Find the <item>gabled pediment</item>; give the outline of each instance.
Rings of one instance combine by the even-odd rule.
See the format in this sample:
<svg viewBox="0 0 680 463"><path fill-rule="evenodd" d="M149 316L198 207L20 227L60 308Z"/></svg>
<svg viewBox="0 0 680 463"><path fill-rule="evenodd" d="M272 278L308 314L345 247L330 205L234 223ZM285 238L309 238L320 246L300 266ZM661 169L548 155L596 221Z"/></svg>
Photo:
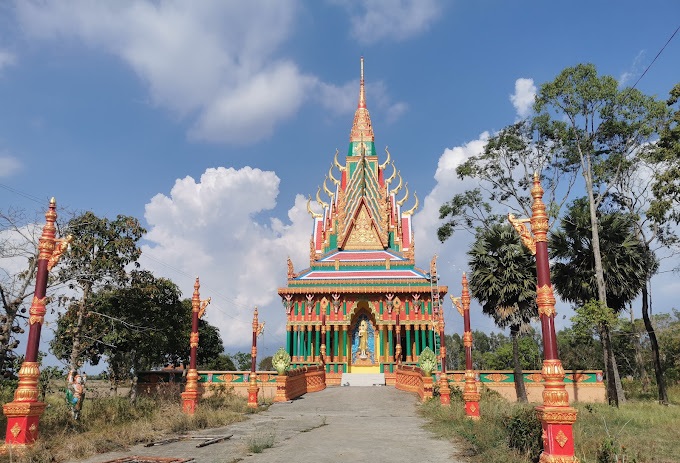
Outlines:
<svg viewBox="0 0 680 463"><path fill-rule="evenodd" d="M387 244L380 235L376 221L372 216L363 197L360 204L351 220L348 230L343 241L339 247L346 250L373 250L386 248Z"/></svg>

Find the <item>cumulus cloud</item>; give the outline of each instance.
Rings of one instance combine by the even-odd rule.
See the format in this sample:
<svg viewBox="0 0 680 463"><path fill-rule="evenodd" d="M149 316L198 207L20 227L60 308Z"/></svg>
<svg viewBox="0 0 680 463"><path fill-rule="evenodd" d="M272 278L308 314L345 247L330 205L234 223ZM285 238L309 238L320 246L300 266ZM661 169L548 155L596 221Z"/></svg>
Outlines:
<svg viewBox="0 0 680 463"><path fill-rule="evenodd" d="M510 95L510 99L517 112L519 118L525 118L530 114L536 97L537 89L532 78L518 78L515 83L515 90L514 94Z"/></svg>
<svg viewBox="0 0 680 463"><path fill-rule="evenodd" d="M315 78L303 74L295 64L277 56L279 49L292 32L297 6L295 0L234 2L213 1L199 2L152 2L143 0L103 3L80 1L71 2L18 2L17 13L23 29L31 37L46 39L77 39L91 46L101 48L123 60L147 84L153 104L171 111L193 123L190 135L201 140L242 143L253 142L268 136L276 125L296 111L304 101L305 89L314 84Z"/></svg>
<svg viewBox="0 0 680 463"><path fill-rule="evenodd" d="M22 165L19 160L11 156L5 155L0 155L0 178L6 177L10 177L21 169Z"/></svg>
<svg viewBox="0 0 680 463"><path fill-rule="evenodd" d="M427 30L439 16L442 9L442 3L436 0L346 0L335 2L344 6L350 14L351 34L355 39L364 44L369 44L385 40L400 41L411 38Z"/></svg>
<svg viewBox="0 0 680 463"><path fill-rule="evenodd" d="M207 321L218 327L225 345L240 348L249 343L253 307L258 306L261 320L266 320L273 342L279 342L285 332L285 314L275 290L286 282L286 259L289 255L299 269L307 266L311 224L304 197L299 196L288 212L288 220L272 219L268 221L258 221L257 214L275 208L280 180L275 173L249 167L238 169L220 167L207 169L198 181L188 177L176 181L169 195L158 194L146 205L145 215L149 228L141 262L156 274L169 277L179 285L185 297L191 297L195 277L200 276L202 298L212 297L212 303L206 313Z"/></svg>

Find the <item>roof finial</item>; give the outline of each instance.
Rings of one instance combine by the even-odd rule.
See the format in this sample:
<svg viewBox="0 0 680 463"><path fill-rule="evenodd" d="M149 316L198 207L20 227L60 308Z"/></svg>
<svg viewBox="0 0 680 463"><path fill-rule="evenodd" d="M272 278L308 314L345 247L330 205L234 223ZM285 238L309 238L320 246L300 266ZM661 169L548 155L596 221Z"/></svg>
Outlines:
<svg viewBox="0 0 680 463"><path fill-rule="evenodd" d="M359 97L358 108L366 108L365 92L364 79L364 59L362 55L360 62L360 93Z"/></svg>

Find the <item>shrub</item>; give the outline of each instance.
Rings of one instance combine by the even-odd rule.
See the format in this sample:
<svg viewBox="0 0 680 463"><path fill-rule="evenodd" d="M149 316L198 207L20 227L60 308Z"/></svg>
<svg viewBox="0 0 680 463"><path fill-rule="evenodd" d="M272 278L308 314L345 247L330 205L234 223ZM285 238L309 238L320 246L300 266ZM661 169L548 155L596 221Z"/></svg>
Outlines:
<svg viewBox="0 0 680 463"><path fill-rule="evenodd" d="M514 410L512 415L508 418L508 445L536 463L542 450L542 426L536 415L534 408L522 407Z"/></svg>

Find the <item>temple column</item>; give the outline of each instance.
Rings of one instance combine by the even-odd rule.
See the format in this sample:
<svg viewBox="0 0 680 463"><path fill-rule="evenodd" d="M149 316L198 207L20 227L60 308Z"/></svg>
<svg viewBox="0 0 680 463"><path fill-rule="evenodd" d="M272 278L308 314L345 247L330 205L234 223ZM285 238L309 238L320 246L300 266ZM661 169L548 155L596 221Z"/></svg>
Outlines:
<svg viewBox="0 0 680 463"><path fill-rule="evenodd" d="M333 333L333 358L335 362L339 362L339 335L338 330L339 326L337 325L332 325Z"/></svg>
<svg viewBox="0 0 680 463"><path fill-rule="evenodd" d="M296 325L292 325L292 340L291 361L294 363L298 361L298 326Z"/></svg>
<svg viewBox="0 0 680 463"><path fill-rule="evenodd" d="M318 360L321 360L321 337L320 328L318 325L314 327L315 329L315 354Z"/></svg>
<svg viewBox="0 0 680 463"><path fill-rule="evenodd" d="M394 325L390 325L389 327L388 336L388 362L394 362L394 341L393 337Z"/></svg>
<svg viewBox="0 0 680 463"><path fill-rule="evenodd" d="M409 324L405 326L406 342L406 357L407 361L413 361L412 353L411 336L411 325Z"/></svg>
<svg viewBox="0 0 680 463"><path fill-rule="evenodd" d="M293 356L293 352L292 348L293 342L292 333L292 326L288 323L286 327L286 350L292 358Z"/></svg>
<svg viewBox="0 0 680 463"><path fill-rule="evenodd" d="M341 325L342 327L342 361L349 364L348 359L348 353L347 334L348 326L346 325Z"/></svg>
<svg viewBox="0 0 680 463"><path fill-rule="evenodd" d="M421 337L419 334L419 326L415 324L414 325L414 330L415 346L415 350L414 357L413 361L416 361L420 354L421 350L420 341Z"/></svg>
<svg viewBox="0 0 680 463"><path fill-rule="evenodd" d="M428 331L430 340L430 344L433 351L435 350L435 346L434 335L435 335L434 331L434 327L433 326L428 329ZM437 352L434 353L437 354Z"/></svg>
<svg viewBox="0 0 680 463"><path fill-rule="evenodd" d="M422 336L421 353L427 346L427 330L425 325L421 325L420 328L421 338Z"/></svg>
<svg viewBox="0 0 680 463"><path fill-rule="evenodd" d="M385 358L384 334L384 325L380 325L378 326L379 338L379 357L381 360Z"/></svg>
<svg viewBox="0 0 680 463"><path fill-rule="evenodd" d="M301 346L300 355L300 359L302 362L306 362L308 353L307 348L307 337L306 328L307 328L306 324L302 324L301 326L300 324L300 334L301 340L300 344Z"/></svg>

